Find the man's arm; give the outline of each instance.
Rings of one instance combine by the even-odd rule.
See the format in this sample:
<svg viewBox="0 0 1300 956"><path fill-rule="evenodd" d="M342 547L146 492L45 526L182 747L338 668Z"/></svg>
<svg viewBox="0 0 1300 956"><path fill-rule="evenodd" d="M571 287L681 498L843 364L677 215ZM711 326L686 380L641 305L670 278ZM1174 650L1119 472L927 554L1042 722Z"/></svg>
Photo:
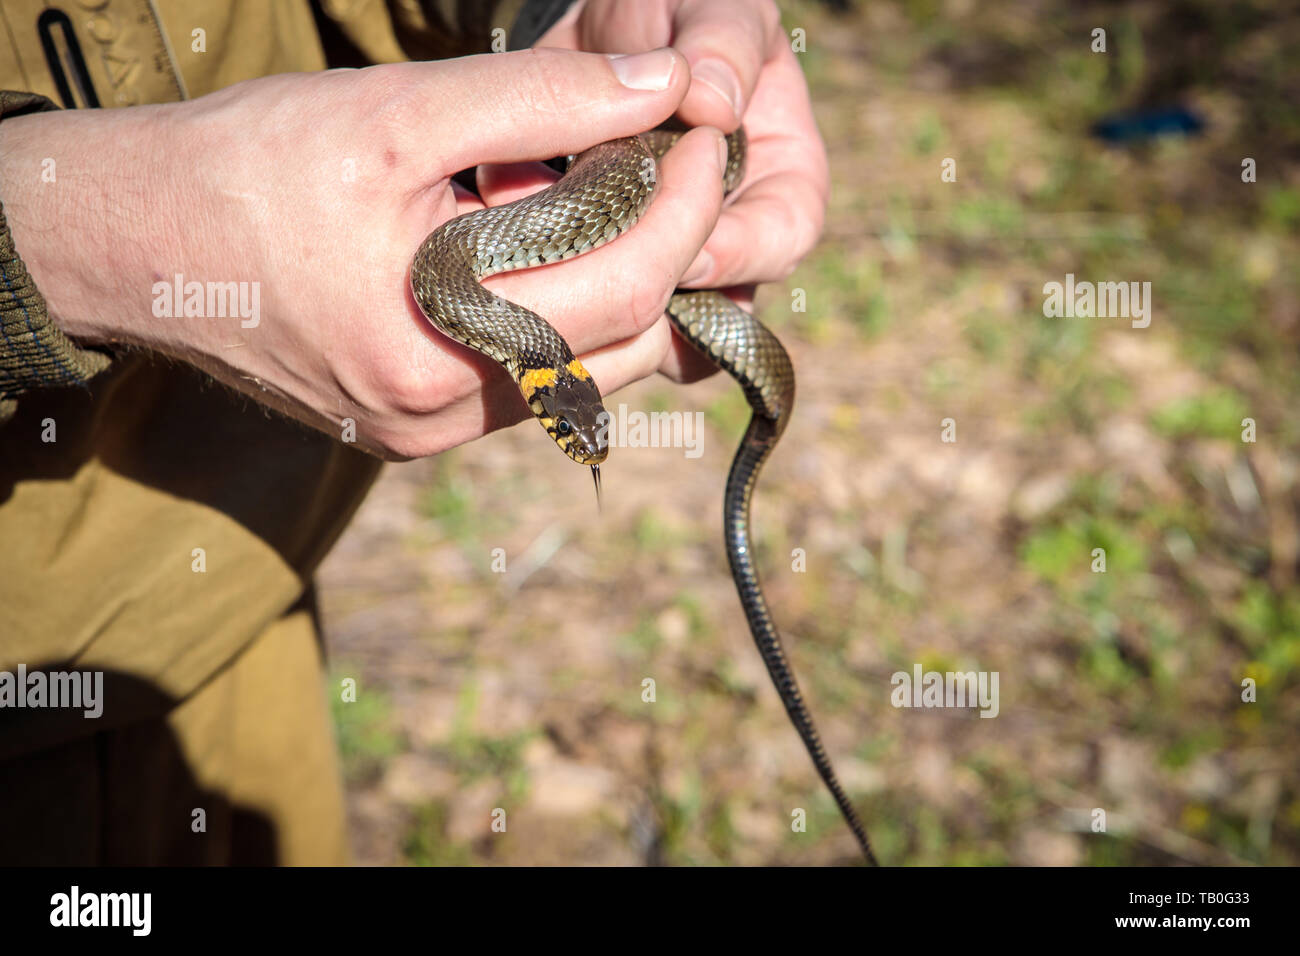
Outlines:
<svg viewBox="0 0 1300 956"><path fill-rule="evenodd" d="M526 52L268 78L242 83L192 102L106 111L68 111L16 117L0 124L0 192L14 241L59 329L83 344L140 346L186 360L268 404L336 435L343 417L356 420L358 443L389 458L428 455L523 418L525 410L508 378L429 328L408 293L409 260L425 235L441 222L474 206L450 187L450 175L467 166L563 155L656 125L677 107L688 85L685 63L670 50L619 59L557 51ZM561 266L489 279L494 290L545 315L581 354L606 393L656 370L670 346L661 307L716 221L720 202L716 184L697 170L711 166L720 135L712 129L688 136L664 163L660 195L638 228L608 247ZM257 318L172 314L159 307L160 288L175 284L244 284L257 290ZM57 184L40 181L47 159L58 167Z"/></svg>
<svg viewBox="0 0 1300 956"><path fill-rule="evenodd" d="M79 348L53 324L49 316L44 298L37 289L14 244L2 206L0 206L0 425L10 417L16 408L16 397L29 389L82 384L109 365L109 356L102 352ZM40 95L18 91L0 91L0 119L57 109L53 102Z"/></svg>

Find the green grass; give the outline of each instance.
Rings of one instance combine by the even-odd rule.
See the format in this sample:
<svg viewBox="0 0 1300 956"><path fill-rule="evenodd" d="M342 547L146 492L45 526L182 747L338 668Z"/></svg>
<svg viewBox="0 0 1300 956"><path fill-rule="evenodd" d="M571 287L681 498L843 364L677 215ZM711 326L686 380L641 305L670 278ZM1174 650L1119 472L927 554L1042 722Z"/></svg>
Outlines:
<svg viewBox="0 0 1300 956"><path fill-rule="evenodd" d="M390 700L380 687L371 685L358 675L358 670L336 663L326 685L346 778L350 781L363 782L377 777L387 759L403 750L401 735L393 728ZM340 687L345 678L357 680L355 701L344 701Z"/></svg>
<svg viewBox="0 0 1300 956"><path fill-rule="evenodd" d="M472 848L451 841L447 833L448 808L443 801L434 801L417 808L403 843L403 854L408 863L419 866L466 866L475 862Z"/></svg>
<svg viewBox="0 0 1300 956"><path fill-rule="evenodd" d="M1249 416L1250 408L1246 400L1234 389L1218 388L1205 394L1173 400L1155 410L1151 417L1151 423L1159 433L1171 438L1215 438L1241 441L1244 420Z"/></svg>

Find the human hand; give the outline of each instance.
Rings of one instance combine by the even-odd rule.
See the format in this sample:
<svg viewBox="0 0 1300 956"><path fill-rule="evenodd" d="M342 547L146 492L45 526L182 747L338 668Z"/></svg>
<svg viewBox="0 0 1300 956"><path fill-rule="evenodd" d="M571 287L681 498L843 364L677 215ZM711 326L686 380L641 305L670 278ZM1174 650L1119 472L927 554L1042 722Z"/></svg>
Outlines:
<svg viewBox="0 0 1300 956"><path fill-rule="evenodd" d="M357 443L390 459L429 455L527 417L515 385L494 363L433 331L409 294L409 265L416 249L433 227L479 204L449 181L462 168L564 155L657 125L674 111L687 93L688 74L680 55L666 51L615 60L603 56L545 50L257 79L187 103L113 110L46 113L5 120L0 126L0 193L16 244L59 327L81 342L143 346L189 361L263 402L338 436L345 418L355 420ZM659 196L634 230L618 241L573 261L486 280L492 290L543 315L564 335L606 393L661 367L672 336L660 319L668 297L717 220L721 201L718 133L700 129L684 139L661 163ZM257 284L258 319L155 316L156 284L170 285L179 273L185 281ZM46 159L54 159L57 181L41 183Z"/></svg>
<svg viewBox="0 0 1300 956"><path fill-rule="evenodd" d="M647 0L629 4L618 0L582 0L536 44L586 51L630 53L670 45L684 56L692 69L691 85L677 113L689 125L711 125L729 133L744 122L749 148L745 181L730 198L704 247L685 274L682 284L690 289L744 286L786 278L815 244L822 231L830 186L827 156L813 116L806 84L773 0ZM700 366L687 351L670 353L664 371L675 377L694 377Z"/></svg>

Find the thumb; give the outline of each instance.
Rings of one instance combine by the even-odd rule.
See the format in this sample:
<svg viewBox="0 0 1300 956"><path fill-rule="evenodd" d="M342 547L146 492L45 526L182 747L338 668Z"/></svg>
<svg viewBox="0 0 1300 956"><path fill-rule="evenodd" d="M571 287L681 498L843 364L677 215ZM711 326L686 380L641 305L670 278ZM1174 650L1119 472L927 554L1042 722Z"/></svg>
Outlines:
<svg viewBox="0 0 1300 956"><path fill-rule="evenodd" d="M634 135L659 124L677 108L689 88L690 72L685 60L675 51L665 48L633 55L613 56L554 49L538 49L474 56L451 61L402 65L416 73L412 99L417 105L407 129L412 139L411 148L428 153L431 143L440 148L440 158L453 171L485 163L507 163L569 155L614 138Z"/></svg>

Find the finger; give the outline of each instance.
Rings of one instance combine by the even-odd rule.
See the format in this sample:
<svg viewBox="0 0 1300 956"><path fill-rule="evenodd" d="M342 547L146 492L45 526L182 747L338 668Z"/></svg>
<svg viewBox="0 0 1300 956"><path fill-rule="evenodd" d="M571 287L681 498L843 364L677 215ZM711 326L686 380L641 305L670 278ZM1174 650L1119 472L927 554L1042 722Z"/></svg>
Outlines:
<svg viewBox="0 0 1300 956"><path fill-rule="evenodd" d="M684 384L692 383L708 377L718 372L718 367L678 334L673 334L670 346L663 357L658 367L658 371L673 381Z"/></svg>
<svg viewBox="0 0 1300 956"><path fill-rule="evenodd" d="M682 275L716 224L721 205L719 145L722 139L715 129L700 128L685 135L660 163L658 193L641 219L628 233L592 252L561 263L492 276L483 283L494 292L545 317L579 354L643 333L663 315L663 309Z"/></svg>
<svg viewBox="0 0 1300 956"><path fill-rule="evenodd" d="M682 119L692 125L713 125L730 132L738 126L763 68L781 38L778 8L769 0L668 0L662 3L590 3L576 23L546 35L545 43L594 50L633 52L669 45L681 52L692 70L690 89L679 111Z"/></svg>
<svg viewBox="0 0 1300 956"><path fill-rule="evenodd" d="M484 203L480 198L453 181L452 186L452 192L457 216L484 208Z"/></svg>
<svg viewBox="0 0 1300 956"><path fill-rule="evenodd" d="M816 244L824 223L825 204L815 187L799 175L784 174L770 176L748 188L740 201L724 210L700 258L701 270L695 271L696 263L682 285L693 288L709 288L746 283L781 281L791 274L798 263Z"/></svg>
<svg viewBox="0 0 1300 956"><path fill-rule="evenodd" d="M651 325L651 330L595 352L602 356L595 368L604 368L611 359L604 354L611 348L622 350L609 353L614 356L636 355L644 359L636 364L638 378L654 371L653 358L659 357L658 371L675 381L686 383L697 381L716 373L717 367L678 335L670 335L667 347L662 349L656 346L647 357L641 342L642 335L649 335L657 341L662 331ZM495 206L510 202L553 184L559 177L553 170L541 163L523 163L479 167L478 182L480 193L490 206ZM610 367L596 382L617 382L618 386L634 379L627 372L629 365L624 361L617 369ZM592 352L583 356L585 364ZM641 324L633 319L632 328ZM636 228L644 228L644 222Z"/></svg>
<svg viewBox="0 0 1300 956"><path fill-rule="evenodd" d="M781 36L779 14L775 5L767 0L685 0L674 15L672 45L686 58L691 70L691 86L678 111L682 120L691 125L712 125L729 132L739 126L757 86L765 64L773 54L777 39Z"/></svg>
<svg viewBox="0 0 1300 956"><path fill-rule="evenodd" d="M438 452L532 417L514 382L499 371L484 368L475 388L460 390L450 402L429 415L404 417L395 422L384 441L387 447L400 449L400 457L420 457ZM592 374L604 396L609 396L628 384L654 374L674 342L674 336L665 318L640 335L581 355L584 365Z"/></svg>
<svg viewBox="0 0 1300 956"><path fill-rule="evenodd" d="M555 183L561 175L544 164L532 162L523 163L482 165L477 169L477 184L480 195L488 206L501 206L525 197Z"/></svg>
<svg viewBox="0 0 1300 956"><path fill-rule="evenodd" d="M690 383L717 373L719 368L676 333L665 316L639 335L580 355L583 364L591 372L606 399L627 385L659 372L678 382ZM472 438L473 425L487 426L485 431L508 426L531 416L507 380L489 383L481 392L456 404L466 440ZM735 290L737 302L746 308L752 308L752 289Z"/></svg>
<svg viewBox="0 0 1300 956"><path fill-rule="evenodd" d="M718 371L717 367L677 335L665 316L639 335L578 355L585 367L590 371L605 399L626 386L660 372L679 382L692 382L706 377ZM483 393L491 405L495 397L496 411L486 412L499 428L531 416L521 398L516 403L507 393L489 397L489 388Z"/></svg>
<svg viewBox="0 0 1300 956"><path fill-rule="evenodd" d="M783 42L762 74L745 122L749 140L748 173L738 192L732 195L715 232L688 274L687 286L703 288L784 279L815 243L823 225L829 189L829 173L825 150L814 120L804 80L795 56Z"/></svg>
<svg viewBox="0 0 1300 956"><path fill-rule="evenodd" d="M547 48L469 57L435 63L411 63L372 68L368 80L375 85L380 120L390 124L399 143L413 155L428 156L431 144L443 151L438 157L445 170L459 170L483 163L506 163L568 155L608 140L636 134L663 121L678 106L689 82L687 66L679 54L667 48L621 58Z"/></svg>
<svg viewBox="0 0 1300 956"><path fill-rule="evenodd" d="M614 345L625 346L657 326L662 345L643 374L657 369L672 339L663 321L663 309L681 274L715 224L721 205L719 132L712 129L697 129L684 136L660 162L658 194L634 229L607 245L569 261L490 277L483 283L494 292L545 317L580 356ZM526 411L513 381L490 359L445 337L425 321L407 287L406 306L411 315L410 332L417 340L400 349L401 361L409 366L409 380L429 383L427 393L416 386L401 408L409 414L395 426L406 431L390 436L389 447L402 448L410 456L436 452L430 441L441 440L442 410L458 409L445 436L455 444L475 436L458 430L506 425ZM602 389L622 383L621 372L604 379L597 371L608 358L590 369ZM702 165L709 174L698 174Z"/></svg>

